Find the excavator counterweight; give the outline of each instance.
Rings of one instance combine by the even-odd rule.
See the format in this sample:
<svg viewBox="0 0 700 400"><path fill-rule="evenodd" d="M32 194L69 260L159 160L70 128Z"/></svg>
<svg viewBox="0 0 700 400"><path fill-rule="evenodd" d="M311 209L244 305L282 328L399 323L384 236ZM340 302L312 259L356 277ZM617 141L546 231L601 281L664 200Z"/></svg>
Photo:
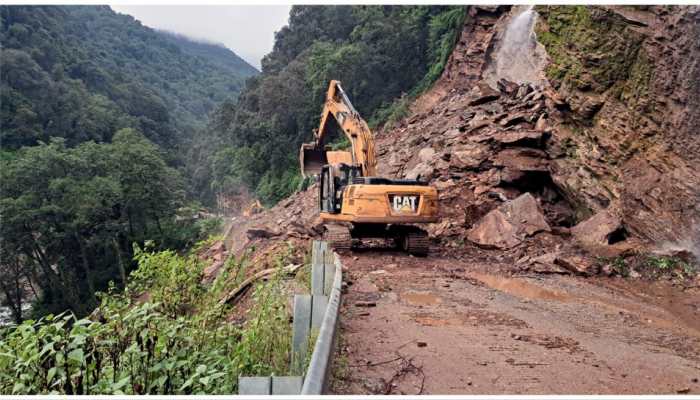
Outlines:
<svg viewBox="0 0 700 400"><path fill-rule="evenodd" d="M338 81L332 80L329 86L318 130L314 132L314 142L303 144L300 150L301 171L304 176L319 175L319 202L320 216L326 227L326 239L332 247L339 249L349 249L363 238L381 238L393 240L396 245L413 254L424 255L428 252L428 237L425 231L411 224L437 222L439 218L437 189L419 180L394 180L376 176L375 140L367 124L355 109ZM333 151L325 145L329 130L329 124L334 120L351 143L351 151Z"/></svg>

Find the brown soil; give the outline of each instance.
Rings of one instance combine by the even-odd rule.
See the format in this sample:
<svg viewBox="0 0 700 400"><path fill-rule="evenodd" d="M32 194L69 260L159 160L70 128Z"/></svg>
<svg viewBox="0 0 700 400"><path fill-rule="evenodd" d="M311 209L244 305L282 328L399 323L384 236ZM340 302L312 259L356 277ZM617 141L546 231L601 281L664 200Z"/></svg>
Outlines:
<svg viewBox="0 0 700 400"><path fill-rule="evenodd" d="M380 250L344 254L343 260L349 285L343 301L341 321L341 338L332 387L335 394L575 394L651 394L700 393L700 291L696 288L682 290L666 282L649 283L618 278L586 278L563 275L512 275L510 265L453 257L434 250L428 258L415 258L401 253ZM358 307L355 303L369 301L377 305L373 307Z"/></svg>

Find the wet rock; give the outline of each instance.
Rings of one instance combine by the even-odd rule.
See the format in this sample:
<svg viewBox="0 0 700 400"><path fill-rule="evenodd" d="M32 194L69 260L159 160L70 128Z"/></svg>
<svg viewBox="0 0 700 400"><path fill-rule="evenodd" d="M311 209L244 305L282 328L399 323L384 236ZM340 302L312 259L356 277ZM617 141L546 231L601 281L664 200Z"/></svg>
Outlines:
<svg viewBox="0 0 700 400"><path fill-rule="evenodd" d="M616 241L616 234L624 229L620 219L611 210L604 210L599 212L592 217L578 224L571 229L572 234L580 243L595 245L605 245L610 244Z"/></svg>
<svg viewBox="0 0 700 400"><path fill-rule="evenodd" d="M511 248L521 243L525 238L533 235L538 232L551 230L545 219L535 198L529 193L525 193L517 198L506 203L485 215L466 235L469 240L483 247L505 249Z"/></svg>
<svg viewBox="0 0 700 400"><path fill-rule="evenodd" d="M477 168L488 158L489 154L488 148L487 146L474 143L470 143L459 147L454 150L450 159L450 166L459 169L473 169Z"/></svg>
<svg viewBox="0 0 700 400"><path fill-rule="evenodd" d="M434 167L425 162L421 162L414 167L408 172L404 175L406 179L419 179L424 181L428 181L432 179L435 169Z"/></svg>
<svg viewBox="0 0 700 400"><path fill-rule="evenodd" d="M471 99L467 105L472 106L480 105L496 100L500 97L500 93L496 91L489 86L485 83L481 82L474 86L469 95Z"/></svg>
<svg viewBox="0 0 700 400"><path fill-rule="evenodd" d="M266 229L261 229L251 228L246 231L246 235L250 241L259 238L269 238L281 235L281 233Z"/></svg>
<svg viewBox="0 0 700 400"><path fill-rule="evenodd" d="M596 263L591 258L581 254L558 254L555 260L556 264L576 274L588 276L597 275L600 271L600 266Z"/></svg>
<svg viewBox="0 0 700 400"><path fill-rule="evenodd" d="M525 171L548 171L548 163L546 153L538 149L524 148L508 148L499 152L494 158L494 165L497 166L510 168L514 170Z"/></svg>
<svg viewBox="0 0 700 400"><path fill-rule="evenodd" d="M572 271L561 266L556 263L558 257L558 253L554 252L550 252L530 259L529 262L524 269L534 272L540 273L557 274L568 274Z"/></svg>

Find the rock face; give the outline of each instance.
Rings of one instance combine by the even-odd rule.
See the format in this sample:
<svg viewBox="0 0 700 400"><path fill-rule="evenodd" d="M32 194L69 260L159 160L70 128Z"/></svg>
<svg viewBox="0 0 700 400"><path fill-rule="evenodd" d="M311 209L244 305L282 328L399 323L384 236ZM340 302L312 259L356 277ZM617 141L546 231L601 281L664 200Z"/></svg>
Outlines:
<svg viewBox="0 0 700 400"><path fill-rule="evenodd" d="M561 101L550 113L549 123L556 126L545 150L554 158L553 179L570 200L578 205L579 220L612 206L620 208L620 217L630 233L650 243L697 241L696 228L700 223L700 137L697 132L700 121L700 48L696 45L700 30L700 6L646 7L604 6L573 7L563 6L537 6L541 17L537 25L538 38L544 45L551 58L546 75Z"/></svg>
<svg viewBox="0 0 700 400"><path fill-rule="evenodd" d="M530 194L526 193L490 212L473 228L469 232L467 236L469 240L481 246L503 249L511 248L519 244L526 238L538 232L551 230L541 211L534 197Z"/></svg>

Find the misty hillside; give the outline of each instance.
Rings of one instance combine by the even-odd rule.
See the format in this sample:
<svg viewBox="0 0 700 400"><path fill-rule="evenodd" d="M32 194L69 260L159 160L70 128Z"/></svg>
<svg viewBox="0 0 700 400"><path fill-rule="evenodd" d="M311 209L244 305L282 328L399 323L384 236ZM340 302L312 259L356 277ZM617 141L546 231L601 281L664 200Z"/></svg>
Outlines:
<svg viewBox="0 0 700 400"><path fill-rule="evenodd" d="M175 146L187 141L193 128L202 126L209 112L222 101L235 98L244 85L245 79L256 74L256 70L229 50L217 45L194 42L185 38L147 28L130 16L115 13L108 6L8 6L1 9L2 21L0 36L3 45L2 82L2 139L4 148L16 148L53 137L64 137L71 146L87 140L108 141L116 130L123 127L135 127L159 145Z"/></svg>

